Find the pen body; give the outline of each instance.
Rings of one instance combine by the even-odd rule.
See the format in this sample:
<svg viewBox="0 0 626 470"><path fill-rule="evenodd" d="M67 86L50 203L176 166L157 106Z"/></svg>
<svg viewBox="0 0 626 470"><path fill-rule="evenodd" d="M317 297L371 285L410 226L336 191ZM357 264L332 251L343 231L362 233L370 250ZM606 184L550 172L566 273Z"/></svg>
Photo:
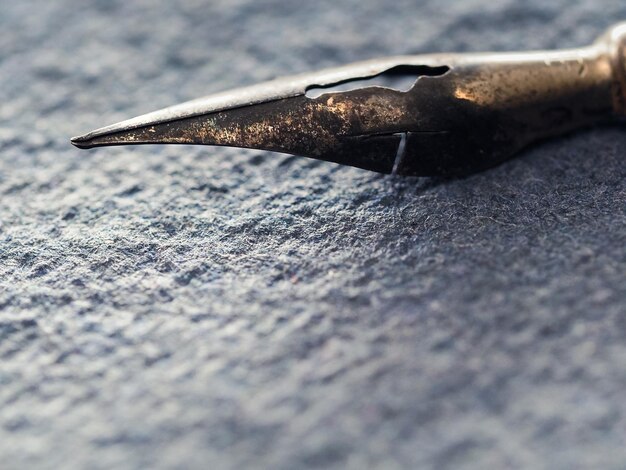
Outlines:
<svg viewBox="0 0 626 470"><path fill-rule="evenodd" d="M458 55L446 57L451 69L446 76L421 79L412 90L413 100L411 105L417 114L418 128L439 130L433 133L409 132L404 158L395 173L407 175L448 175L469 173L495 165L511 157L525 147L537 141L596 124L626 114L626 27L617 26L590 47L578 49L546 52L481 54Z"/></svg>

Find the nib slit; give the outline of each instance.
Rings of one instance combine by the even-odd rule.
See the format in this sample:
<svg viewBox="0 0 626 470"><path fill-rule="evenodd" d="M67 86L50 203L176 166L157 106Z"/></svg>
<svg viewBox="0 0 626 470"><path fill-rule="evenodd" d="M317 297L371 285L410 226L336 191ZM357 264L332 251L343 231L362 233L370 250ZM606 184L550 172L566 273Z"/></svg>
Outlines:
<svg viewBox="0 0 626 470"><path fill-rule="evenodd" d="M407 132L403 132L396 135L400 135L400 140L397 151L393 167L391 174L398 174L399 169L405 155L406 151L407 136Z"/></svg>

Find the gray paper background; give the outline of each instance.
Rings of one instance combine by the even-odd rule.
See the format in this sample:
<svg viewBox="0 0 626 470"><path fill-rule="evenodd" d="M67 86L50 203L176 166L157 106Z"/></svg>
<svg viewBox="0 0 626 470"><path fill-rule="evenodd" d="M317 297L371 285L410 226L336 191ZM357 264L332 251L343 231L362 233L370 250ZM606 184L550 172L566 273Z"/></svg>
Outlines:
<svg viewBox="0 0 626 470"><path fill-rule="evenodd" d="M299 2L287 0L157 1L4 0L0 10L0 467L4 469L207 468L552 468L625 468L626 456L626 130L615 125L548 142L495 169L460 180L401 179L278 154L225 148L158 146L80 151L69 146L69 137L138 114L236 86L381 55L422 52L532 49L585 45L626 14L624 1L336 1Z"/></svg>

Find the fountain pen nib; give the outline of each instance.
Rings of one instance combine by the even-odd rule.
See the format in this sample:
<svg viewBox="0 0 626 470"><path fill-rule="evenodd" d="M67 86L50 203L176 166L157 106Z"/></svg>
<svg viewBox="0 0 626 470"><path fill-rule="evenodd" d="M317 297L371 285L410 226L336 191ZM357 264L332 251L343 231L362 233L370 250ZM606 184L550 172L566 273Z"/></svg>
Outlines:
<svg viewBox="0 0 626 470"><path fill-rule="evenodd" d="M366 62L345 67L273 81L188 102L105 127L72 139L72 143L78 148L138 144L197 144L240 147L267 150L324 160L384 173L392 173L397 166L398 153L407 130L416 128L417 120L412 108L412 98L408 92L419 79L443 75L449 71L448 66L407 65L392 59ZM404 81L406 90L393 89L394 84Z"/></svg>
<svg viewBox="0 0 626 470"><path fill-rule="evenodd" d="M314 158L383 173L406 175L452 175L474 172L500 163L533 142L601 122L613 116L626 114L626 70L623 59L626 55L626 26L618 25L591 46L572 50L490 54L445 54L388 58L277 80L192 101L115 124L72 139L72 143L79 148L136 144L199 144L260 149Z"/></svg>

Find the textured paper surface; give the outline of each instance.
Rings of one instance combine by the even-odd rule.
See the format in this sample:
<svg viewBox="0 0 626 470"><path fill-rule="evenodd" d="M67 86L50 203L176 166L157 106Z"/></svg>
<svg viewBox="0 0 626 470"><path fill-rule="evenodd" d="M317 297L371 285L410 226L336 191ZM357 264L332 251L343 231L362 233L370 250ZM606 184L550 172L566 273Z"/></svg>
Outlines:
<svg viewBox="0 0 626 470"><path fill-rule="evenodd" d="M70 147L69 137L125 118L226 89L276 77L388 54L571 47L588 44L612 22L626 19L624 1L327 1L23 1L4 2L0 10L0 468L439 468L623 468L626 457L626 131L617 126L596 129L543 144L493 170L461 180L400 179L267 152L184 146L98 149L87 153Z"/></svg>

